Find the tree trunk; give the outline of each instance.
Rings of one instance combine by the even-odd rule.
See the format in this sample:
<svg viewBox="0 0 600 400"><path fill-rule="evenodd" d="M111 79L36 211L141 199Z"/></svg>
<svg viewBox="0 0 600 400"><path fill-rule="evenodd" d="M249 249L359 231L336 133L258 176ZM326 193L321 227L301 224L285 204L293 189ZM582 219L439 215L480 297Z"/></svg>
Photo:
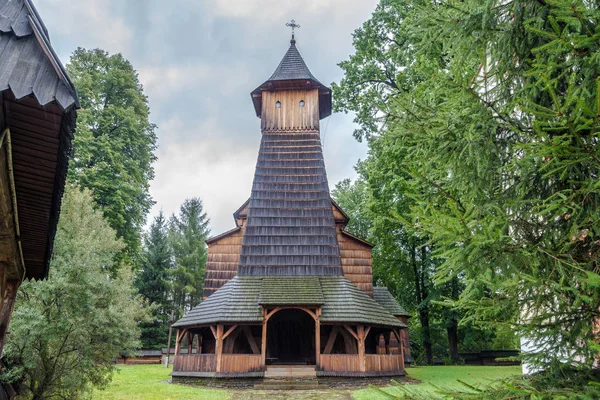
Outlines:
<svg viewBox="0 0 600 400"><path fill-rule="evenodd" d="M448 336L449 352L450 357L453 361L457 361L459 359L458 344L458 321L455 319L451 319L451 325L447 329Z"/></svg>
<svg viewBox="0 0 600 400"><path fill-rule="evenodd" d="M448 326L447 331L448 335L449 353L450 356L453 361L457 361L459 359L458 344L458 320L455 318L451 318L450 322L450 326ZM459 293L459 285L458 281L455 276L451 281L451 296L453 300L457 300Z"/></svg>
<svg viewBox="0 0 600 400"><path fill-rule="evenodd" d="M425 352L426 364L433 364L432 347L431 338L428 306L424 305L424 301L427 297L427 291L424 280L425 279L424 264L423 260L421 260L421 271L419 269L416 257L416 245L411 238L410 245L410 250L411 264L413 268L415 283L415 290L419 312L419 318L422 328L422 335L424 350Z"/></svg>

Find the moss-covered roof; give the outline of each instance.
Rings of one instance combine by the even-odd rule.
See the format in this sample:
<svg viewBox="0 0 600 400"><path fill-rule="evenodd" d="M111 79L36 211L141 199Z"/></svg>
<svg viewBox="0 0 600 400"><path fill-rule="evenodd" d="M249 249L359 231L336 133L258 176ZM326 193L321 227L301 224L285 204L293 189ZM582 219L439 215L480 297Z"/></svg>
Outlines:
<svg viewBox="0 0 600 400"><path fill-rule="evenodd" d="M263 321L261 305L322 305L321 322L334 323L350 323L402 327L406 327L386 309L372 298L360 290L344 276L302 277L242 277L236 276L172 326L177 328L218 323L259 323Z"/></svg>
<svg viewBox="0 0 600 400"><path fill-rule="evenodd" d="M374 300L395 316L409 316L409 315L385 287L373 287L374 294L373 295Z"/></svg>
<svg viewBox="0 0 600 400"><path fill-rule="evenodd" d="M261 305L321 305L325 302L318 277L311 276L305 277L269 277L262 278L262 284L258 304Z"/></svg>

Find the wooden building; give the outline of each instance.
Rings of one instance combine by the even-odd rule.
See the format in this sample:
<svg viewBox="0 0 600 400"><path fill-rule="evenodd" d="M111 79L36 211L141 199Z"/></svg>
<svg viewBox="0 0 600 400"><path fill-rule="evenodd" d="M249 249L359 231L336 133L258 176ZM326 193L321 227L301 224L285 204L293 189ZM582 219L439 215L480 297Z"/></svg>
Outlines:
<svg viewBox="0 0 600 400"><path fill-rule="evenodd" d="M25 279L42 279L47 276L66 175L78 104L76 92L63 67L51 46L47 30L35 8L30 0L0 0L0 357L19 285ZM15 394L9 386L0 388L0 398L10 398Z"/></svg>
<svg viewBox="0 0 600 400"><path fill-rule="evenodd" d="M331 91L313 76L300 55L292 38L290 47L272 76L251 93L256 114L261 120L262 137L250 199L234 213L236 228L209 240L204 300L173 325L178 331L173 377L270 377L283 370L295 377L294 368L308 376L391 376L404 374L405 355L409 355L406 314L386 289L373 287L371 256L371 244L344 231L349 218L340 207L332 201L327 180L320 137L320 121L331 114Z"/></svg>

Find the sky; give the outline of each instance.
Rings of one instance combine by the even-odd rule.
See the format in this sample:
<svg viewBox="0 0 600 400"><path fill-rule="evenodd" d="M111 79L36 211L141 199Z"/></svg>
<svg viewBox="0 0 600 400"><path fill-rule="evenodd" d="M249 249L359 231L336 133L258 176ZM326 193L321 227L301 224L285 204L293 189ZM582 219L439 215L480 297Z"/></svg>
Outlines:
<svg viewBox="0 0 600 400"><path fill-rule="evenodd" d="M57 0L36 0L35 4L49 31L53 47L65 65L76 47L101 48L111 53L122 53L137 69L151 108L151 122L157 124L158 145L155 178L151 184L151 195L156 203L148 217L149 222L161 209L166 214L176 213L185 198L200 197L211 222L211 234L216 235L234 227L232 213L249 198L260 140L260 121L254 113L250 92L270 77L287 50L291 33L285 24L294 18L301 28L296 31L297 46L314 76L324 83L339 82L343 75L337 64L353 53L352 32L368 19L375 8L378 0ZM343 179L356 177L354 167L357 161L366 157L366 144L357 142L352 135L354 128L352 114L337 113L321 122L321 135L330 188Z"/></svg>

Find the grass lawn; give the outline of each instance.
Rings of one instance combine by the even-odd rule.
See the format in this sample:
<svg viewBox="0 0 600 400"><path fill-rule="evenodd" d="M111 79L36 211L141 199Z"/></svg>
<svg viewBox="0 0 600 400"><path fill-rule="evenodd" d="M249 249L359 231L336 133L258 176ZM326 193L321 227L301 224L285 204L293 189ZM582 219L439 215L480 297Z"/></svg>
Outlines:
<svg viewBox="0 0 600 400"><path fill-rule="evenodd" d="M419 384L407 386L411 393L417 393L421 394L432 393L436 393L439 388L449 388L466 390L465 386L460 384L457 380L460 380L475 386L483 386L491 381L517 375L521 375L521 366L504 366L500 367L480 366L431 366L429 367L421 367L407 368L407 372L410 377L422 382ZM372 389L364 389L353 392L353 397L357 400L380 400L389 399L389 397L383 395ZM403 392L392 386L384 389L391 394L399 395Z"/></svg>
<svg viewBox="0 0 600 400"><path fill-rule="evenodd" d="M230 398L230 394L225 390L197 388L180 385L174 385L167 382L170 378L171 368L166 368L162 365L155 365L119 366L111 384L104 390L96 390L93 392L92 399L97 400L107 400L111 399L124 400L206 400L224 400Z"/></svg>
<svg viewBox="0 0 600 400"><path fill-rule="evenodd" d="M137 400L185 400L192 399L196 400L255 399L347 399L352 398L358 400L385 400L389 398L372 389L350 390L346 389L303 392L299 391L283 392L261 391L232 391L185 386L168 383L171 370L161 365L138 365L136 366L119 366L112 383L104 390L95 390L92 396L93 400L106 400L111 399L122 400L126 399ZM419 367L407 369L408 375L422 383L409 385L411 391L418 391L422 393L435 393L436 387L447 388L464 388L458 383L457 379L476 385L522 373L520 367L442 366L436 367ZM394 386L385 388L390 394L401 394Z"/></svg>

